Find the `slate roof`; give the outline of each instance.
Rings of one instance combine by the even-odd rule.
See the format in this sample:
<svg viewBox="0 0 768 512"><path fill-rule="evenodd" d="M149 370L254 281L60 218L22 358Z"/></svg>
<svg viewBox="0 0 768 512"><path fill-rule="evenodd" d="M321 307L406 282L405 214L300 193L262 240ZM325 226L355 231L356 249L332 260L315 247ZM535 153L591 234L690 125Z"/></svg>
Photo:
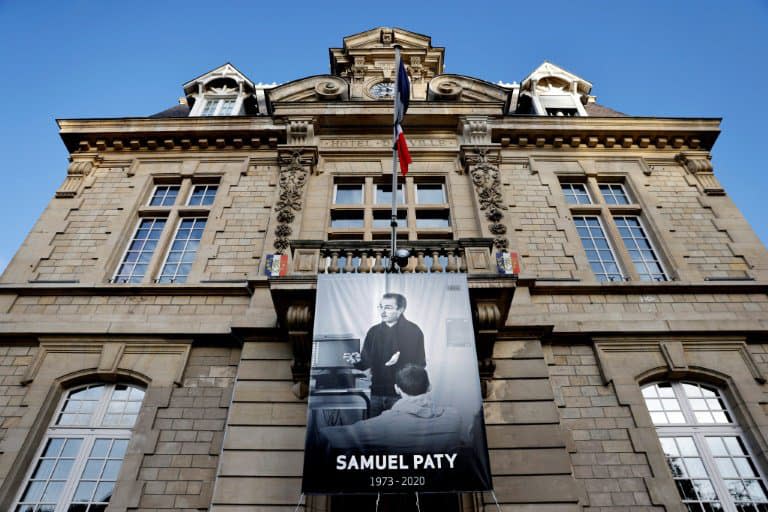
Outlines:
<svg viewBox="0 0 768 512"><path fill-rule="evenodd" d="M187 105L181 104L177 104L177 105L162 111L149 116L151 118L173 118L188 117L191 108Z"/></svg>
<svg viewBox="0 0 768 512"><path fill-rule="evenodd" d="M604 106L596 103L589 103L584 107L589 116L595 117L629 117L623 113Z"/></svg>

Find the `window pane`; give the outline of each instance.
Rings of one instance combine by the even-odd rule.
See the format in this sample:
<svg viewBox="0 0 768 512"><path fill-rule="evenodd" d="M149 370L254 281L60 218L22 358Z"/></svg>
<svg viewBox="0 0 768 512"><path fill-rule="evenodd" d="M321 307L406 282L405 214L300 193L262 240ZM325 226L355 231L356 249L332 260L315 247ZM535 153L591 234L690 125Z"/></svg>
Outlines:
<svg viewBox="0 0 768 512"><path fill-rule="evenodd" d="M201 113L202 116L210 116L215 115L218 105L221 100L213 99L207 99L203 109Z"/></svg>
<svg viewBox="0 0 768 512"><path fill-rule="evenodd" d="M448 210L421 210L416 212L416 228L450 228L450 216Z"/></svg>
<svg viewBox="0 0 768 512"><path fill-rule="evenodd" d="M354 210L352 211L333 211L331 214L331 228L362 228L364 224L363 215L363 211Z"/></svg>
<svg viewBox="0 0 768 512"><path fill-rule="evenodd" d="M334 200L334 204L363 204L363 184L336 184L336 192Z"/></svg>
<svg viewBox="0 0 768 512"><path fill-rule="evenodd" d="M638 217L630 216L614 217L617 226L621 234L624 243L630 255L641 280L646 281L667 281L667 276L662 270L661 264L651 246Z"/></svg>
<svg viewBox="0 0 768 512"><path fill-rule="evenodd" d="M678 437L666 437L660 438L672 476L676 484L681 498L689 510L701 510L710 507L720 507L717 495L695 444L693 437L680 436ZM677 453L685 456L683 458L677 457Z"/></svg>
<svg viewBox="0 0 768 512"><path fill-rule="evenodd" d="M205 206L213 203L218 189L218 185L194 185L187 204L191 206L201 205Z"/></svg>
<svg viewBox="0 0 768 512"><path fill-rule="evenodd" d="M178 194L179 189L179 185L167 185L163 186L157 186L149 203L150 206L166 206L170 207L174 204Z"/></svg>
<svg viewBox="0 0 768 512"><path fill-rule="evenodd" d="M624 277L618 270L618 266L607 239L598 218L593 216L576 216L574 221L586 252L588 261L598 281L623 281ZM596 251L589 250L598 247L606 247L607 249Z"/></svg>
<svg viewBox="0 0 768 512"><path fill-rule="evenodd" d="M443 184L416 184L416 188L417 204L443 204L447 202L445 195Z"/></svg>
<svg viewBox="0 0 768 512"><path fill-rule="evenodd" d="M101 397L103 392L103 385L93 385L86 388L71 392L65 401L57 420L57 425L80 426L86 426L90 424L95 405Z"/></svg>
<svg viewBox="0 0 768 512"><path fill-rule="evenodd" d="M624 204L630 204L629 198L622 184L610 184L600 183L599 187L604 200L607 204L619 205Z"/></svg>
<svg viewBox="0 0 768 512"><path fill-rule="evenodd" d="M562 183L561 188L568 204L591 204L592 202L585 185L580 183Z"/></svg>
<svg viewBox="0 0 768 512"><path fill-rule="evenodd" d="M219 110L218 115L224 116L227 115L231 115L234 109L235 101L237 101L233 98L229 98L231 99L226 99L222 100L220 109Z"/></svg>
<svg viewBox="0 0 768 512"><path fill-rule="evenodd" d="M373 211L373 228L378 229L387 228L391 228L390 224L392 216L390 211ZM397 214L398 218L398 228L407 228L407 212L403 210L398 210Z"/></svg>
<svg viewBox="0 0 768 512"><path fill-rule="evenodd" d="M193 261L206 224L207 218L182 218L171 248L158 280L161 283L182 283L186 282L191 266L183 265L177 262L191 262ZM174 247L180 249L174 251ZM119 420L116 424L120 424Z"/></svg>
<svg viewBox="0 0 768 512"><path fill-rule="evenodd" d="M375 200L376 204L391 204L392 200L392 188L391 184L377 184L376 189ZM399 183L397 186L398 196L397 200L398 204L404 204L405 202L403 187L403 184Z"/></svg>

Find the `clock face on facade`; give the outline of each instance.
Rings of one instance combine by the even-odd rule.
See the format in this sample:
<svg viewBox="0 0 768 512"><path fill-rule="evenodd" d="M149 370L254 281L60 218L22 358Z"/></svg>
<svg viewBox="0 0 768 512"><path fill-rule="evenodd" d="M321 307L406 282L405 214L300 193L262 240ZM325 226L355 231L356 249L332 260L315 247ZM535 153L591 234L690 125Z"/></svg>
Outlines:
<svg viewBox="0 0 768 512"><path fill-rule="evenodd" d="M370 92L373 97L382 99L385 98L389 98L393 97L394 93L394 82L390 81L385 81L377 83L370 88Z"/></svg>

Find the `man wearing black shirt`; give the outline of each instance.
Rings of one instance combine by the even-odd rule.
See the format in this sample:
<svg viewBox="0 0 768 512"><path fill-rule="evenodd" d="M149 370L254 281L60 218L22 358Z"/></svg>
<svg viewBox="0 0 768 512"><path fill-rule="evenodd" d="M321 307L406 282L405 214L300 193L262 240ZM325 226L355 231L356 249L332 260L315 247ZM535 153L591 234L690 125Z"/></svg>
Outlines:
<svg viewBox="0 0 768 512"><path fill-rule="evenodd" d="M423 332L416 324L406 319L403 315L407 305L406 297L396 293L385 293L378 306L382 322L370 328L366 335L361 353L347 354L347 360L360 370L370 369L372 382L371 391L371 408L369 417L374 417L391 408L399 397L395 390L395 378L398 371L408 365L426 366Z"/></svg>

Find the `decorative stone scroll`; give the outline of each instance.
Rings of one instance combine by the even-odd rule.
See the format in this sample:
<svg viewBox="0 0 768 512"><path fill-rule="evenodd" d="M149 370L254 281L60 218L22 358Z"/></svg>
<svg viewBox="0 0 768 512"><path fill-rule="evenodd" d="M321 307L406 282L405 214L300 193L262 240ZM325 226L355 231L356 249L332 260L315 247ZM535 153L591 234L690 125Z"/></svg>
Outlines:
<svg viewBox="0 0 768 512"><path fill-rule="evenodd" d="M93 162L89 160L90 161L75 160L70 163L67 170L67 175L62 185L56 192L55 196L58 198L71 198L76 196L83 182L84 178L90 174L93 168Z"/></svg>
<svg viewBox="0 0 768 512"><path fill-rule="evenodd" d="M464 162L472 179L480 206L486 217L492 223L487 227L494 236L494 246L501 250L507 249L509 244L508 239L504 236L507 230L505 225L500 222L503 217L503 210L507 209L503 202L501 187L500 171L498 165L500 158L498 151L488 148L476 148L472 151L463 153Z"/></svg>
<svg viewBox="0 0 768 512"><path fill-rule="evenodd" d="M295 149L280 155L280 168L279 181L280 193L279 198L275 206L278 224L274 232L276 236L273 245L277 252L281 254L290 246L290 237L293 233L291 225L295 219L297 211L301 211L304 187L312 167L316 162L316 154L307 152L300 149Z"/></svg>
<svg viewBox="0 0 768 512"><path fill-rule="evenodd" d="M710 195L724 195L725 191L715 176L712 164L708 158L696 157L692 157L684 153L679 153L675 158L677 162L684 166L686 170L696 178L703 189L705 194Z"/></svg>

